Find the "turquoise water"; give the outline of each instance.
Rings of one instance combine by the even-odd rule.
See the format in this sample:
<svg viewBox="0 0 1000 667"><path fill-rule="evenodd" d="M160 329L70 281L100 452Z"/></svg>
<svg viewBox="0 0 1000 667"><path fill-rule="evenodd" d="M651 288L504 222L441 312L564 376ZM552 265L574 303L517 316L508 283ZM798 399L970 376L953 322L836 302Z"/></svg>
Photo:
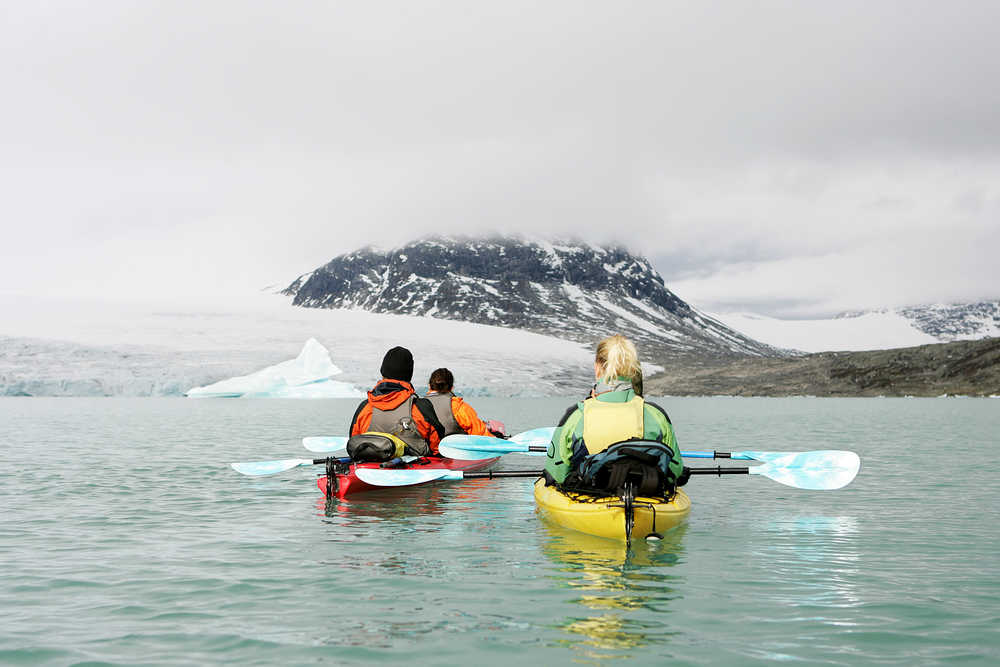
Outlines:
<svg viewBox="0 0 1000 667"><path fill-rule="evenodd" d="M663 399L684 448L799 450L841 447L859 452L864 468L854 484L840 491L807 493L759 477L694 477L687 488L695 505L687 523L660 543L625 546L544 525L536 516L529 479L472 480L361 495L327 509L313 481L320 470L305 467L264 479L244 478L227 467L229 461L312 456L298 444L303 435L342 434L357 402L333 401L24 398L0 402L0 664L64 664L90 661L135 664L356 664L391 661L419 664L607 664L630 658L633 664L742 664L779 660L824 664L970 662L991 663L1000 658L1000 562L996 549L1000 509L995 451L1000 435L1000 401L984 399ZM480 413L504 419L512 432L554 422L568 401L475 400ZM505 468L536 468L539 459L510 456Z"/></svg>

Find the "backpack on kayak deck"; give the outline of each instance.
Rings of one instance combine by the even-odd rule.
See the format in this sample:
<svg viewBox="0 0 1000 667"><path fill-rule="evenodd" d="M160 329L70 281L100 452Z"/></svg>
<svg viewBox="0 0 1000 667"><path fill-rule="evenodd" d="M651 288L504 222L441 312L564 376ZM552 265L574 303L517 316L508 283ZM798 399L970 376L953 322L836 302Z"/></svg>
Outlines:
<svg viewBox="0 0 1000 667"><path fill-rule="evenodd" d="M565 485L581 490L619 495L623 492L626 481L630 479L634 482L637 496L667 497L673 494L679 483L669 465L676 455L670 447L657 441L647 440L629 440L610 445L607 449L586 457L579 466L578 470L567 479Z"/></svg>
<svg viewBox="0 0 1000 667"><path fill-rule="evenodd" d="M375 432L370 431L350 437L346 446L347 452L352 461L359 462L385 462L409 454L407 444L397 436L389 433Z"/></svg>

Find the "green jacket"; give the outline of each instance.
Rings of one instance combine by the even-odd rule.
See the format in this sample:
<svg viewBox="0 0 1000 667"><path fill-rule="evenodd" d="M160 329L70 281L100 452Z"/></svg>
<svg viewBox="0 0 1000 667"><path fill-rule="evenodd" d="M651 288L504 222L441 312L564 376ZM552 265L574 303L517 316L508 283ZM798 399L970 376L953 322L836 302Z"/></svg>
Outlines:
<svg viewBox="0 0 1000 667"><path fill-rule="evenodd" d="M574 470L588 453L583 442L583 401L568 409L554 433L548 448L545 469L557 483L561 484L570 472ZM683 465L679 453L679 449L670 420L665 411L657 405L646 401L643 407L643 439L658 441L672 448L676 455L670 466L676 477L682 475ZM604 402L627 402L635 396L633 389L626 389L598 394L596 400Z"/></svg>

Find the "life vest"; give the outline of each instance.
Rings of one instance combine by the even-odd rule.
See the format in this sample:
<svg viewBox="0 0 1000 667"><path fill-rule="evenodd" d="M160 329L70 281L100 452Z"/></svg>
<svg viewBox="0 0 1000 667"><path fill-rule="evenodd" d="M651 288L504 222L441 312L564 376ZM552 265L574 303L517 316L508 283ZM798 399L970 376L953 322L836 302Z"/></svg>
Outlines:
<svg viewBox="0 0 1000 667"><path fill-rule="evenodd" d="M454 415L452 408L452 403L453 393L449 392L445 393L435 393L429 394L425 397L433 406L435 413L445 430L444 436L455 434L464 434L465 432L458 423Z"/></svg>
<svg viewBox="0 0 1000 667"><path fill-rule="evenodd" d="M642 397L635 395L631 400L624 402L605 402L592 397L583 401L583 441L590 456L606 450L611 444L631 439L641 439L644 434L644 402Z"/></svg>
<svg viewBox="0 0 1000 667"><path fill-rule="evenodd" d="M415 396L411 394L404 401L394 408L385 410L372 406L372 416L368 431L395 435L407 445L407 454L418 456L426 456L431 453L430 446L419 432L413 420L413 403Z"/></svg>

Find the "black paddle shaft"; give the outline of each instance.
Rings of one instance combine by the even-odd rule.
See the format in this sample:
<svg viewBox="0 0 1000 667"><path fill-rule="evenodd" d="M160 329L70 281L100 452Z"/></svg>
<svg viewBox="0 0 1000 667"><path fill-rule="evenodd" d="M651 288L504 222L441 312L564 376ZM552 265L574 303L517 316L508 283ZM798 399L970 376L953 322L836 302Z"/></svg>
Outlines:
<svg viewBox="0 0 1000 667"><path fill-rule="evenodd" d="M489 472L464 472L462 477L466 479L475 478L484 478L519 477L538 477L542 475L542 471L493 471Z"/></svg>
<svg viewBox="0 0 1000 667"><path fill-rule="evenodd" d="M542 471L503 471L481 472L465 472L462 477L466 479L483 478L524 477L538 477L542 475ZM749 474L749 467L727 467L718 466L714 467L692 468L688 469L691 475L722 475Z"/></svg>
<svg viewBox="0 0 1000 667"><path fill-rule="evenodd" d="M694 468L687 469L690 475L720 475L749 474L750 468L748 467L727 467L718 466L714 467Z"/></svg>
<svg viewBox="0 0 1000 667"><path fill-rule="evenodd" d="M723 452L713 451L713 458L718 459L728 459L732 458L732 452ZM526 449L530 452L547 452L547 447L543 446L530 446ZM696 474L708 474L706 473L693 473ZM511 452L515 454L520 452ZM703 459L708 457L699 457ZM737 473L729 473L732 474L739 474Z"/></svg>

